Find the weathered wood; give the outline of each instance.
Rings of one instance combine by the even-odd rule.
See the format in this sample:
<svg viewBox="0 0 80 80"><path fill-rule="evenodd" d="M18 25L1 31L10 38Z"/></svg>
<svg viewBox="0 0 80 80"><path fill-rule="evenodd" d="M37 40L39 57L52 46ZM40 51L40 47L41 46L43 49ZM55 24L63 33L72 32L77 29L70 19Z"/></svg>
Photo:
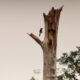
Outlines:
<svg viewBox="0 0 80 80"><path fill-rule="evenodd" d="M59 8L61 9L56 9L52 8L49 12L47 16L45 13L43 13L45 26L45 36L43 42L39 40L40 39L33 34L32 33L30 34L29 35L42 47L43 51L43 61L44 59L43 64L43 80L56 80L56 75L57 77L56 72L56 53L57 41L58 27L59 21L60 13L63 7Z"/></svg>

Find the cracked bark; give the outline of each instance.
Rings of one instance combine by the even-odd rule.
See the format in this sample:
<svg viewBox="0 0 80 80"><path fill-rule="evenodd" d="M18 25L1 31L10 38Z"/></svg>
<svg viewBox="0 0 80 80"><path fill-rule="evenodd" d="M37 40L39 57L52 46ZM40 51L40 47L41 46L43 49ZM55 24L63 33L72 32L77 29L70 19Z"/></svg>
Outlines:
<svg viewBox="0 0 80 80"><path fill-rule="evenodd" d="M58 27L59 22L60 12L62 11L63 5L61 8L57 9L52 8L49 12L47 16L45 13L43 13L45 26L44 29L45 27L45 33L44 40L42 41L35 35L33 33L27 34L34 39L42 48L43 52L43 80L56 80L56 75L57 77L56 72L56 55L57 41Z"/></svg>

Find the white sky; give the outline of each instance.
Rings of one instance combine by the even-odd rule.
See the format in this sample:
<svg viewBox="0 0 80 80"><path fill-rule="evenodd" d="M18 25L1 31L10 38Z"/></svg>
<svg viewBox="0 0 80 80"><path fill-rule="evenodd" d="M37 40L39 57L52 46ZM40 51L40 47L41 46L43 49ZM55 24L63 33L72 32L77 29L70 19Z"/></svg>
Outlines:
<svg viewBox="0 0 80 80"><path fill-rule="evenodd" d="M52 7L53 6L57 8L62 7L60 6L64 5L63 12L62 10L59 24L58 37L57 55L59 57L64 52L68 52L71 50L75 50L76 48L76 46L80 46L80 9L80 0L0 0L0 80L28 80L32 77L30 76L34 76L40 79L41 80L42 78L42 74L39 74L35 75L33 72L34 69L40 69L42 73L43 56L41 47L31 38L26 34L32 32L38 36L40 27L44 27L44 21L42 13L44 12L47 14L48 12ZM43 40L43 35L39 38L42 40Z"/></svg>

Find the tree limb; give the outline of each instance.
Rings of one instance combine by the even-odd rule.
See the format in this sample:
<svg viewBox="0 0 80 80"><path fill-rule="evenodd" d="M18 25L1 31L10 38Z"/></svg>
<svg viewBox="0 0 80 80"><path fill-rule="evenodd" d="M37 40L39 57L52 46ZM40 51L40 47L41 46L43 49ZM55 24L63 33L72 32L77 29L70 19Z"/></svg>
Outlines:
<svg viewBox="0 0 80 80"><path fill-rule="evenodd" d="M28 34L27 32L27 34L31 37L42 47L42 42L37 36L32 33Z"/></svg>

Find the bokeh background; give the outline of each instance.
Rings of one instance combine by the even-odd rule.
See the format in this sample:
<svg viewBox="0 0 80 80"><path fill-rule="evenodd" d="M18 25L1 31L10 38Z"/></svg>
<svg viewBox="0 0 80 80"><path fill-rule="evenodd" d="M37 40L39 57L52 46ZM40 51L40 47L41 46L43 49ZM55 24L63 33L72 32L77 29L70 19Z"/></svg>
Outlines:
<svg viewBox="0 0 80 80"><path fill-rule="evenodd" d="M29 37L26 33L33 33L36 35L42 40L44 39L44 34L41 35L41 37L39 37L39 30L42 26L44 29L44 22L43 15L44 11L47 15L49 11L54 5L55 8L59 8L63 5L64 5L63 12L62 10L59 23L58 36L58 40L57 53L57 57L59 57L61 56L63 52L68 52L71 50L75 50L76 48L76 46L80 46L80 0L0 0L0 80L28 80L33 76L40 80L42 80L43 64L43 53L41 48L33 39ZM34 70L38 70L39 68L40 72L39 74L35 74L34 71Z"/></svg>

